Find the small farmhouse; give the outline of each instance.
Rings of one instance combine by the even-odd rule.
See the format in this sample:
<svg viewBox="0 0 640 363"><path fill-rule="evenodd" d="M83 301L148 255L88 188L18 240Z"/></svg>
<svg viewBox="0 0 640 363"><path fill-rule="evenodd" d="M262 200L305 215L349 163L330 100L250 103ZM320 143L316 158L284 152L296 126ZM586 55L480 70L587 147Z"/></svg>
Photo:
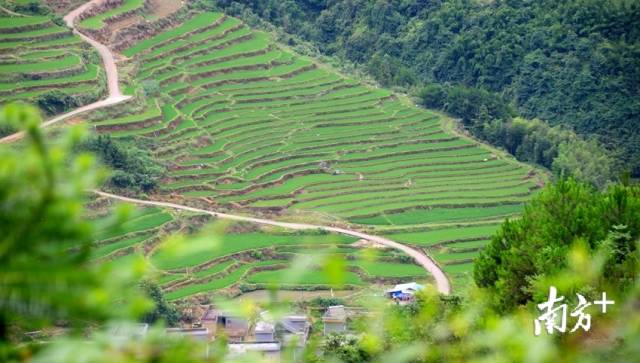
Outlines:
<svg viewBox="0 0 640 363"><path fill-rule="evenodd" d="M395 285L392 289L386 290L385 295L394 300L400 302L404 302L413 301L415 293L425 288L424 286L419 284L415 282L408 283Z"/></svg>
<svg viewBox="0 0 640 363"><path fill-rule="evenodd" d="M322 319L324 327L324 335L332 333L342 333L346 331L346 323L347 317L345 309L343 305L339 305L337 306L332 306L328 307Z"/></svg>

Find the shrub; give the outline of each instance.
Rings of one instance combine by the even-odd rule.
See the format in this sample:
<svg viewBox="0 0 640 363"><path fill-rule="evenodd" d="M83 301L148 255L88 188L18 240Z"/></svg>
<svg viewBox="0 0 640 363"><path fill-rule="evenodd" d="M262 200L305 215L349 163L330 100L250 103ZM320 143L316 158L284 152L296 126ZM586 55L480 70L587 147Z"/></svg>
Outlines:
<svg viewBox="0 0 640 363"><path fill-rule="evenodd" d="M88 139L80 148L82 149L94 152L101 160L101 161L114 170L108 182L112 187L127 189L125 188L131 188L147 192L151 191L157 187L158 182L164 174L164 167L152 159L148 151L142 150L134 145L115 140L107 135L100 135L96 137Z"/></svg>
<svg viewBox="0 0 640 363"><path fill-rule="evenodd" d="M48 115L53 115L62 113L66 112L71 109L77 107L78 105L74 97L67 94L61 91L56 89L56 90L49 91L41 95L36 98L36 103L40 109L44 111Z"/></svg>

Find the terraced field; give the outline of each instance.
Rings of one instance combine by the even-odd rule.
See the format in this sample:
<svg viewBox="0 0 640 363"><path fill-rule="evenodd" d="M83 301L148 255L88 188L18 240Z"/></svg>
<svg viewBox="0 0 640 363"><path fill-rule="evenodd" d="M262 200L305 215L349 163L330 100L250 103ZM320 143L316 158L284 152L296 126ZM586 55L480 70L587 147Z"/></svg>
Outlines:
<svg viewBox="0 0 640 363"><path fill-rule="evenodd" d="M97 100L104 91L104 83L99 59L92 49L69 29L53 22L52 18L45 16L15 17L2 16L0 20L0 104L15 101L32 102L49 91L56 90L73 97L73 108Z"/></svg>
<svg viewBox="0 0 640 363"><path fill-rule="evenodd" d="M218 208L279 215L284 219L311 219L353 224L398 241L424 248L461 284L471 268L473 258L504 217L517 215L545 178L529 167L451 131L445 131L441 115L413 106L408 100L383 89L364 85L330 70L273 43L267 34L250 29L239 20L219 13L200 13L176 27L135 44L122 52L136 65L131 88L137 89L140 112L93 120L97 130L118 137L149 138L157 147L152 151L170 168L170 176L164 181L160 194L207 202ZM157 83L160 91L159 97L144 97L141 85Z"/></svg>
<svg viewBox="0 0 640 363"><path fill-rule="evenodd" d="M272 284L282 284L283 288L325 289L329 287L352 288L375 282L399 282L427 278L426 272L419 266L400 262L402 258L398 253L390 250L367 250L353 245L355 238L318 232L295 233L275 228L257 228L254 224L234 223L215 233L195 233L187 243L179 243L167 237L179 232L185 233L199 229L207 230L212 218L204 215L179 213L157 208L144 208L138 210L117 228L109 227L113 215L107 214L97 217L97 222L105 226L96 235L94 258L99 261L120 261L131 258L135 255L143 256L157 273L158 281L170 300L186 298L191 296L215 293L232 295L244 291L264 288ZM343 257L348 269L338 284L321 268L329 255ZM292 261L303 261L304 273L295 274L287 269ZM293 280L282 279L283 276L295 276Z"/></svg>
<svg viewBox="0 0 640 363"><path fill-rule="evenodd" d="M141 9L143 7L145 0L123 0L122 4L107 11L86 18L81 21L79 25L83 28L92 29L99 29L106 25L105 22L106 20L115 18L123 16Z"/></svg>
<svg viewBox="0 0 640 363"><path fill-rule="evenodd" d="M88 117L95 131L121 138L145 139L157 158L169 167L169 174L153 198L177 200L185 204L196 203L220 210L264 216L273 219L347 225L423 249L440 263L458 288L465 285L475 256L504 218L520 214L523 204L546 179L541 174L505 155L458 134L444 116L416 107L408 98L354 80L274 43L268 34L251 29L237 19L218 13L190 13L186 20L123 50L127 94L136 94L136 102ZM307 255L298 251L281 251L310 239L315 246L337 245L349 260L350 272L345 281L354 287L372 279L425 278L425 272L411 264L403 264L393 259L373 262L358 259L343 246L353 242L350 238L320 235L301 236L279 231L255 229L228 232L220 248L204 248L195 254L176 257L158 248L160 238L176 230L194 230L191 220L204 216L184 216L159 210L147 210L119 234L99 236L96 259L110 259L142 254L162 273L162 284L172 299L243 285L263 287L288 275L281 271L293 257ZM101 75L86 45L68 30L43 17L0 18L0 101L32 99L52 89L88 95L104 88ZM132 12L142 13L146 2L135 0L83 19L79 27L98 32L109 21ZM311 265L309 276L284 286L329 283ZM265 258L248 255L250 250L270 250ZM229 256L242 257L242 264L229 263Z"/></svg>

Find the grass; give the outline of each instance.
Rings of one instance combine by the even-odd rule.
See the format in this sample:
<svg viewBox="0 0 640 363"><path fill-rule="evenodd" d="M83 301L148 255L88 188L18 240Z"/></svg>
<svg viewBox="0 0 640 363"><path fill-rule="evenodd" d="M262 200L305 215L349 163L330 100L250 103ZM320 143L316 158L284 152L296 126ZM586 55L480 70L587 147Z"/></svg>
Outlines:
<svg viewBox="0 0 640 363"><path fill-rule="evenodd" d="M158 269L171 270L199 265L214 259L240 252L277 246L292 245L318 244L327 245L352 243L356 239L344 236L309 234L298 235L253 233L244 233L238 234L228 233L216 238L203 238L192 241L186 246L179 250L172 249L165 244L165 249L161 246L155 254L151 256L151 261Z"/></svg>
<svg viewBox="0 0 640 363"><path fill-rule="evenodd" d="M35 91L23 92L9 93L1 97L0 98L2 103L13 101L21 101L28 102L41 95L47 93L50 89L42 89ZM95 90L95 86L91 85L83 84L82 85L70 87L60 88L61 91L66 94L75 96L91 94Z"/></svg>
<svg viewBox="0 0 640 363"><path fill-rule="evenodd" d="M237 262L233 260L228 261L216 264L206 269L195 272L194 275L199 278L204 277L218 273L226 269L230 266Z"/></svg>
<svg viewBox="0 0 640 363"><path fill-rule="evenodd" d="M491 217L502 216L520 213L523 208L522 204L516 204L512 205L490 206L485 207L445 208L419 209L400 213L385 214L381 216L377 216L366 218L354 218L350 220L355 223L379 225L389 224L398 225L423 224L425 223L440 222L462 220L473 220Z"/></svg>
<svg viewBox="0 0 640 363"><path fill-rule="evenodd" d="M262 261L250 264L245 264L234 270L224 277L218 278L205 283L192 284L182 288L169 292L165 294L166 299L170 301L179 299L199 293L211 292L228 287L233 284L238 282L247 271L255 267L272 265L276 264L280 264L287 261L275 260L269 260L267 261Z"/></svg>
<svg viewBox="0 0 640 363"><path fill-rule="evenodd" d="M65 33L70 33L69 29L56 25L52 25L52 26L24 32L10 33L0 33L0 41L4 42L8 41L17 40L44 38L49 36L53 36L58 35Z"/></svg>
<svg viewBox="0 0 640 363"><path fill-rule="evenodd" d="M49 22L49 18L45 16L31 16L29 17L0 17L0 31L6 29L18 28L22 27L31 26L42 24Z"/></svg>
<svg viewBox="0 0 640 363"><path fill-rule="evenodd" d="M467 241L451 243L447 244L448 249L449 248L459 249L470 248L480 248L485 246L491 241L489 240L475 240L473 241Z"/></svg>
<svg viewBox="0 0 640 363"><path fill-rule="evenodd" d="M260 284L291 285L325 285L336 286L336 287L344 285L363 285L365 284L356 273L345 271L340 278L336 280L327 274L321 271L307 271L294 278L290 277L290 271L286 270L282 270L262 271L252 274L247 278L247 282L251 283Z"/></svg>
<svg viewBox="0 0 640 363"><path fill-rule="evenodd" d="M144 40L125 50L122 52L126 56L131 57L143 51L158 45L171 39L188 33L211 24L217 20L223 15L220 13L205 12L194 16L191 20L176 28L162 33L151 38Z"/></svg>
<svg viewBox="0 0 640 363"><path fill-rule="evenodd" d="M172 215L164 211L154 208L145 208L139 215L129 219L125 222L115 228L106 228L99 231L96 237L96 240L105 240L135 232L156 228L172 220Z"/></svg>
<svg viewBox="0 0 640 363"><path fill-rule="evenodd" d="M348 263L351 266L356 266L362 268L370 277L423 277L427 276L426 271L421 267L417 265L406 263L400 263L377 261L356 261Z"/></svg>
<svg viewBox="0 0 640 363"><path fill-rule="evenodd" d="M470 226L457 226L426 231L408 232L389 234L385 237L398 241L418 245L432 245L447 241L454 241L456 240L491 236L497 230L498 226L497 224L488 224L490 225Z"/></svg>
<svg viewBox="0 0 640 363"><path fill-rule="evenodd" d="M459 261L473 259L477 256L477 252L475 251L469 251L469 252L447 253L436 253L435 256L438 260L442 262Z"/></svg>
<svg viewBox="0 0 640 363"><path fill-rule="evenodd" d="M60 79L45 79L30 81L26 81L14 83L4 83L0 84L0 90L9 90L26 89L35 87L50 86L58 86L65 83L71 84L76 83L94 81L97 79L99 70L95 65L89 65L87 71L74 76L67 77Z"/></svg>
<svg viewBox="0 0 640 363"><path fill-rule="evenodd" d="M98 246L97 248L92 251L92 258L101 258L106 256L116 251L136 245L144 241L149 238L152 234L144 234L135 237L124 239L119 241Z"/></svg>
<svg viewBox="0 0 640 363"><path fill-rule="evenodd" d="M144 0L124 0L121 6L113 8L109 10L92 17L82 20L79 25L82 27L95 30L101 28L105 26L105 21L111 18L125 13L131 11L141 8L144 4Z"/></svg>
<svg viewBox="0 0 640 363"><path fill-rule="evenodd" d="M164 285L169 283L175 281L185 278L185 274L165 274L160 277L156 280L159 285Z"/></svg>
<svg viewBox="0 0 640 363"><path fill-rule="evenodd" d="M445 273L454 275L464 273L472 273L473 271L473 264L471 263L462 263L460 264L450 264L444 265L444 269Z"/></svg>
<svg viewBox="0 0 640 363"><path fill-rule="evenodd" d="M16 64L4 64L0 65L0 73L12 73L41 72L50 71L69 68L81 64L80 56L70 55L60 59L49 61L36 63Z"/></svg>

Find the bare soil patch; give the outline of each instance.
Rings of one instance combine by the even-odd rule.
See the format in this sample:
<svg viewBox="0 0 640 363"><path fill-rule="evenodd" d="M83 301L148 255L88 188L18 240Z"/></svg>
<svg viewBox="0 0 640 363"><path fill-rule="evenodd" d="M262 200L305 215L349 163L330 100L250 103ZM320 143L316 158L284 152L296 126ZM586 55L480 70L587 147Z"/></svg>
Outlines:
<svg viewBox="0 0 640 363"><path fill-rule="evenodd" d="M83 0L43 0L43 3L47 6L57 14L62 15L60 14L65 14L81 5L87 1Z"/></svg>
<svg viewBox="0 0 640 363"><path fill-rule="evenodd" d="M132 15L134 16L127 17L109 24L109 31L113 33L116 33L121 30L129 27L143 20L142 16L138 15Z"/></svg>
<svg viewBox="0 0 640 363"><path fill-rule="evenodd" d="M150 3L149 9L152 15L158 18L163 18L168 16L174 13L180 9L184 5L184 1L178 0L151 0Z"/></svg>
<svg viewBox="0 0 640 363"><path fill-rule="evenodd" d="M361 239L350 245L354 247L368 248L383 249L388 248L384 245L373 241L370 241L365 239Z"/></svg>

